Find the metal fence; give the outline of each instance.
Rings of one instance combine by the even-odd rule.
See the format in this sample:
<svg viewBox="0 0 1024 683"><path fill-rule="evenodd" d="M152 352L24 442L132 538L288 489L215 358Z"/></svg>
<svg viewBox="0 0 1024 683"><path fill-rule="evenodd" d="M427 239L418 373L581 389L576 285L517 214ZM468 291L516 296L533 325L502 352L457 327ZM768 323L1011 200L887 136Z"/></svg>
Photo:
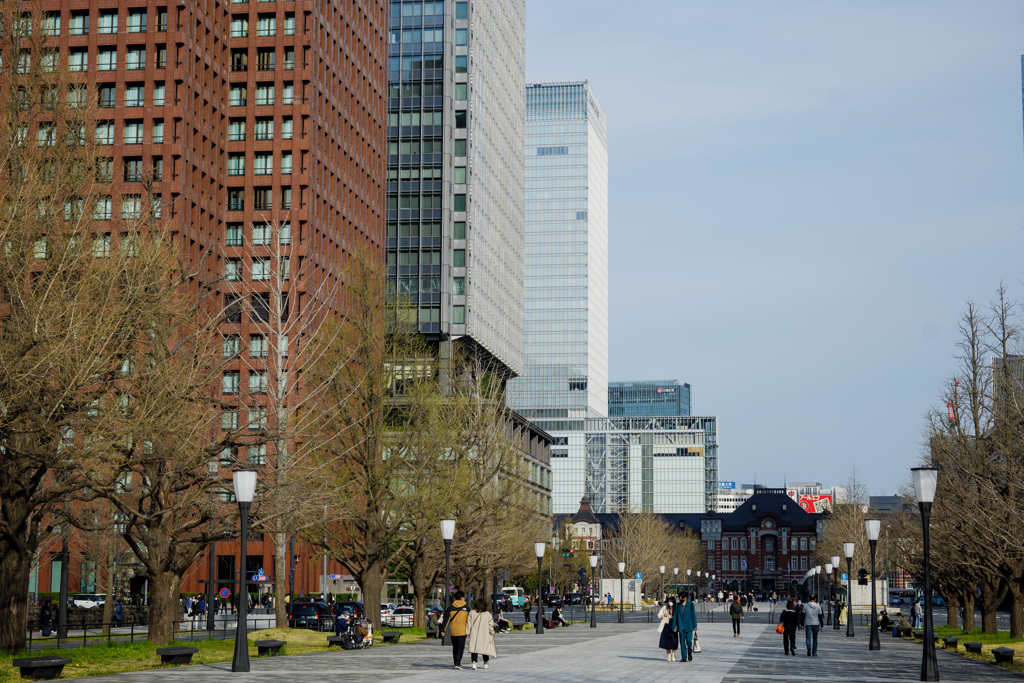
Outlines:
<svg viewBox="0 0 1024 683"><path fill-rule="evenodd" d="M148 636L148 627L143 623L137 623L133 620L122 623L97 621L84 618L78 620L70 620L65 624L54 624L50 627L52 636L42 636L39 625L31 625L28 631L27 646L29 650L77 648L103 644L134 642L136 638L144 641ZM206 618L177 622L173 634L173 640L210 640L233 639L237 626L237 619L224 618L216 620L218 628L207 630ZM248 617L247 622L251 631L276 627L276 618Z"/></svg>

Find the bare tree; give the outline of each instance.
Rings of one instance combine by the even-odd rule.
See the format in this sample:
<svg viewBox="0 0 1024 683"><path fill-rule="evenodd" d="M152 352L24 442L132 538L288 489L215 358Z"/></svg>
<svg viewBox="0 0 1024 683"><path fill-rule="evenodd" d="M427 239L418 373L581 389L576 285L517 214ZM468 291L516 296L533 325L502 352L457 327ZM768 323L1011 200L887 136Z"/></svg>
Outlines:
<svg viewBox="0 0 1024 683"><path fill-rule="evenodd" d="M125 251L116 248L117 222L111 221L111 202L94 183L97 168L92 101L85 84L63 68L41 5L17 2L0 6L0 147L0 242L6 253L0 265L0 438L0 570L0 648L13 653L23 648L26 636L29 571L42 535L54 526L47 511L66 509L83 488L83 478L108 437L87 413L114 388L131 345L128 340L144 318L138 308L142 291L152 284Z"/></svg>

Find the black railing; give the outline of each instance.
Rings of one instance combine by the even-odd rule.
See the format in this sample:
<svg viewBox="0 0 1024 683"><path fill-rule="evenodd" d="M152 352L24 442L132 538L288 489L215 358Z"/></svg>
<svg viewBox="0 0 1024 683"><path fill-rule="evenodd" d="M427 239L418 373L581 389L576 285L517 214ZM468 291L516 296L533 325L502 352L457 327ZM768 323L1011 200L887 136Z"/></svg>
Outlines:
<svg viewBox="0 0 1024 683"><path fill-rule="evenodd" d="M143 641L149 636L146 621L126 620L122 622L105 622L82 618L68 620L67 624L54 623L50 627L51 636L42 636L39 624L29 624L27 649L31 651L51 648L64 649L119 642L133 643L137 637ZM231 613L217 619L219 628L212 631L206 630L206 616L200 616L175 622L172 640L229 640L235 637L237 619ZM276 617L268 616L264 618L249 617L250 630L276 628ZM326 620L321 620L318 631L332 630Z"/></svg>

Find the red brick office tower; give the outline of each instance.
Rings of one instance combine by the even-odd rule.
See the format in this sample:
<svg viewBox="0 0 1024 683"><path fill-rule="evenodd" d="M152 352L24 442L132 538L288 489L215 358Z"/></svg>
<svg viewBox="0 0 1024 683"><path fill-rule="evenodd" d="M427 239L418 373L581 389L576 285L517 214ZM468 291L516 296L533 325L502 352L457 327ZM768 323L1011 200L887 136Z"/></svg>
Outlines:
<svg viewBox="0 0 1024 683"><path fill-rule="evenodd" d="M98 96L97 130L106 152L111 198L101 208L101 215L112 219L144 212L152 195L156 217L168 221L188 261L202 264L207 278L225 277L227 268L239 268L229 275L245 283L224 282L223 291L260 292L266 285L253 274L252 262L276 249L287 255L290 272L305 274L283 282L289 298L304 305L303 293L338 277L349 256L363 245L383 257L387 28L386 0L227 1L197 0L41 0L25 10L42 9L62 63L82 74ZM242 355L235 366L241 387L248 387L245 357L250 336L260 333L261 323L247 313L223 331L240 336ZM88 572L71 554L70 591L90 590ZM248 546L270 573L273 546L269 539ZM51 588L51 559L45 548L35 590ZM187 578L183 590L200 590L194 579L205 578L205 559ZM238 554L232 543L220 543L217 556ZM133 590L142 585L139 577L131 582Z"/></svg>

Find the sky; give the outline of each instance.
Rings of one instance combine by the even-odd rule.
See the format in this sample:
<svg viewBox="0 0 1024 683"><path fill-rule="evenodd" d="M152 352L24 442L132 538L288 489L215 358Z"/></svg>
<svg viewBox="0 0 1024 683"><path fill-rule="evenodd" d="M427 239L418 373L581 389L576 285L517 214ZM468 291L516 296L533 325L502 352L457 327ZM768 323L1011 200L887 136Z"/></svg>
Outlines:
<svg viewBox="0 0 1024 683"><path fill-rule="evenodd" d="M773 486L796 480L842 485L854 470L872 495L895 494L921 456L925 416L940 404L941 384L953 371L958 318L969 300L985 304L1003 281L1018 300L1024 298L1024 156L1021 61L1024 50L1024 2L1014 1L852 1L527 0L527 82L589 80L605 110L609 125L610 380L675 379L692 384L694 414L719 417L720 479Z"/></svg>

